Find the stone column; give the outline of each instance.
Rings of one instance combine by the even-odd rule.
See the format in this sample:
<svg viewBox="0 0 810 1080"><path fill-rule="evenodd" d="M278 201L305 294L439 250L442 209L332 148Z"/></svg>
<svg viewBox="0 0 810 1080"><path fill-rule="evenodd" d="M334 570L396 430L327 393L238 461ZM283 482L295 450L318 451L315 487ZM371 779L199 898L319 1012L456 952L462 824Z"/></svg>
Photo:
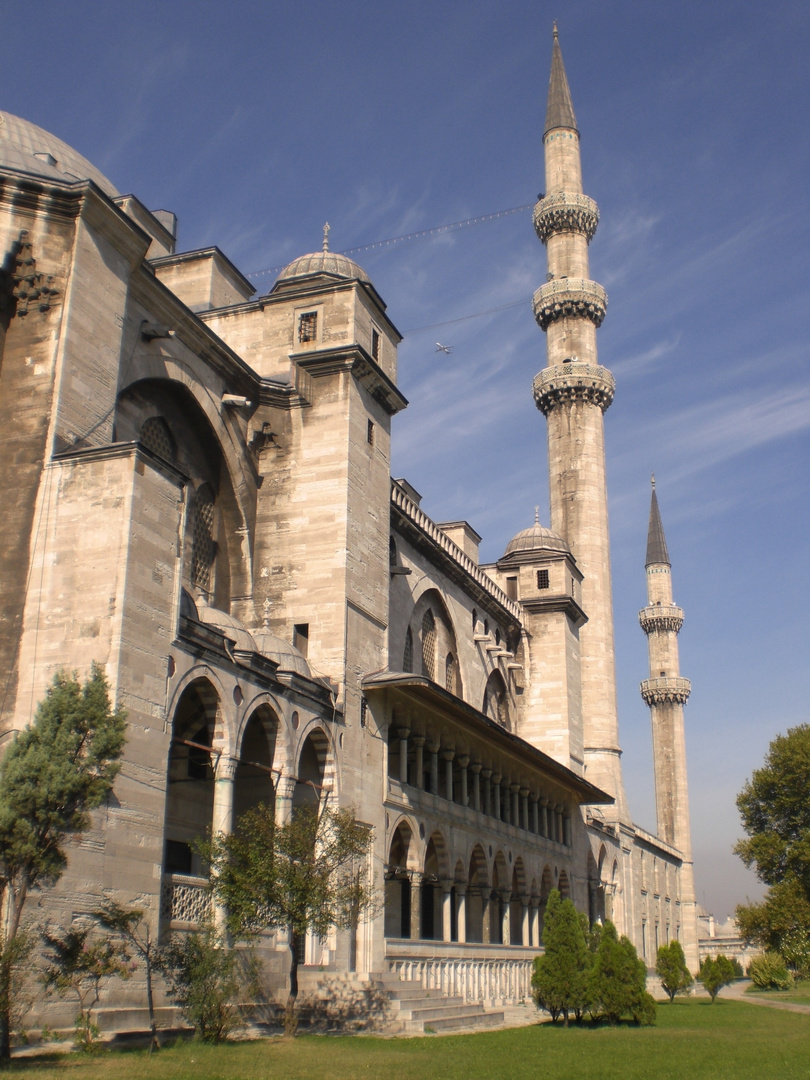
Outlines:
<svg viewBox="0 0 810 1080"><path fill-rule="evenodd" d="M467 887L466 883L456 884L457 907L456 917L457 927L457 941L460 943L466 943L466 891Z"/></svg>
<svg viewBox="0 0 810 1080"><path fill-rule="evenodd" d="M503 892L499 894L499 899L501 906L501 934L502 944L507 945L511 944L511 912L510 908L511 892Z"/></svg>
<svg viewBox="0 0 810 1080"><path fill-rule="evenodd" d="M413 872L411 876L410 888L411 894L410 913L411 929L410 940L421 940L421 890L422 876L421 872Z"/></svg>
<svg viewBox="0 0 810 1080"><path fill-rule="evenodd" d="M446 788L445 795L449 802L453 802L453 763L455 756L455 748L449 747L442 751L442 756L445 762L445 782Z"/></svg>
<svg viewBox="0 0 810 1080"><path fill-rule="evenodd" d="M212 831L215 836L217 833L230 834L233 828L233 813L234 783L237 764L236 759L222 755L217 762L215 774L215 782L212 817Z"/></svg>
<svg viewBox="0 0 810 1080"><path fill-rule="evenodd" d="M501 820L501 791L500 784L501 778L500 774L493 774L492 778L493 794L494 798L493 817L497 820Z"/></svg>
<svg viewBox="0 0 810 1080"><path fill-rule="evenodd" d="M563 816L563 842L565 846L572 847L572 839L571 818L569 813L565 812Z"/></svg>
<svg viewBox="0 0 810 1080"><path fill-rule="evenodd" d="M481 894L482 914L482 944L491 944L491 914L490 910L491 898L491 891L488 887L484 887Z"/></svg>
<svg viewBox="0 0 810 1080"><path fill-rule="evenodd" d="M415 749L415 786L419 789L423 789L424 785L424 772L423 749L426 741L424 736L420 735L413 735L411 742Z"/></svg>
<svg viewBox="0 0 810 1080"><path fill-rule="evenodd" d="M548 799L541 799L541 831L544 838L552 839L550 828L550 815L549 810L550 804Z"/></svg>
<svg viewBox="0 0 810 1080"><path fill-rule="evenodd" d="M399 778L400 782L404 787L408 782L408 740L410 733L410 728L406 726L400 726L397 732L400 741L399 766Z"/></svg>
<svg viewBox="0 0 810 1080"><path fill-rule="evenodd" d="M442 890L442 940L449 943L452 939L452 891L453 882L450 880L442 880L441 884Z"/></svg>
<svg viewBox="0 0 810 1080"><path fill-rule="evenodd" d="M535 835L539 835L540 831L539 827L538 798L537 796L532 796L530 800L531 804L531 813L532 831Z"/></svg>
<svg viewBox="0 0 810 1080"><path fill-rule="evenodd" d="M510 790L512 795L511 804L511 820L513 825L517 828L521 828L520 803L520 784L515 782L510 785Z"/></svg>
<svg viewBox="0 0 810 1080"><path fill-rule="evenodd" d="M289 822L292 812L292 800L295 784L295 779L288 776L282 776L279 779L276 789L276 820L280 825Z"/></svg>
<svg viewBox="0 0 810 1080"><path fill-rule="evenodd" d="M525 831L529 832L529 807L528 802L529 788L520 788L521 806L521 826Z"/></svg>
<svg viewBox="0 0 810 1080"><path fill-rule="evenodd" d="M438 759L439 743L432 743L427 746L430 754L430 778L431 794L438 795Z"/></svg>
<svg viewBox="0 0 810 1080"><path fill-rule="evenodd" d="M483 765L479 762L473 762L470 766L470 770L473 775L473 808L476 813L481 813L481 803L480 780Z"/></svg>
<svg viewBox="0 0 810 1080"><path fill-rule="evenodd" d="M492 769L481 769L481 776L484 781L484 814L491 818L492 814L491 785Z"/></svg>
<svg viewBox="0 0 810 1080"><path fill-rule="evenodd" d="M529 897L524 895L520 897L522 906L522 943L524 947L529 947L531 943L530 912L529 907Z"/></svg>
<svg viewBox="0 0 810 1080"><path fill-rule="evenodd" d="M511 805L509 785L508 782L504 782L502 786L502 791L500 797L502 812L502 819L506 825L511 823Z"/></svg>
<svg viewBox="0 0 810 1080"><path fill-rule="evenodd" d="M541 945L540 939L539 920L539 898L533 896L530 901L531 913L531 946L537 948Z"/></svg>
<svg viewBox="0 0 810 1080"><path fill-rule="evenodd" d="M460 769L461 789L461 805L466 808L469 802L468 791L468 774L467 769L470 760L468 755L462 755L458 757L458 764Z"/></svg>
<svg viewBox="0 0 810 1080"><path fill-rule="evenodd" d="M563 807L558 804L555 809L556 839L558 843L563 844L563 834L562 815Z"/></svg>

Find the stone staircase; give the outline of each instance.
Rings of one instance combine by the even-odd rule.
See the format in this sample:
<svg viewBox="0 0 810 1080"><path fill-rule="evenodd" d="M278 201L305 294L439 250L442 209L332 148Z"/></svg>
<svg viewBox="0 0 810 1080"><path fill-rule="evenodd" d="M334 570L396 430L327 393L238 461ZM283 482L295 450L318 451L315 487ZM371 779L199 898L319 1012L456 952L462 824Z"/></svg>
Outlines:
<svg viewBox="0 0 810 1080"><path fill-rule="evenodd" d="M425 990L419 982L402 980L395 974L378 974L370 977L378 988L387 996L390 1008L390 1019L389 1032L415 1034L496 1027L504 1022L503 1011L486 1010L479 1003L467 1003L460 997L447 997L437 990Z"/></svg>

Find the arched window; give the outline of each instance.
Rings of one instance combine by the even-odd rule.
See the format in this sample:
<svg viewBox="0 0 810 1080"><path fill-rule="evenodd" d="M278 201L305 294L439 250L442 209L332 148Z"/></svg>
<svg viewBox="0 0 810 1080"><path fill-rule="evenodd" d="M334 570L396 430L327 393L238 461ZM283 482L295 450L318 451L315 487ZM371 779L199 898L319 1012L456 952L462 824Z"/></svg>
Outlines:
<svg viewBox="0 0 810 1080"><path fill-rule="evenodd" d="M423 671L431 681L436 681L436 633L434 617L430 609L426 609L422 622L422 649Z"/></svg>
<svg viewBox="0 0 810 1080"><path fill-rule="evenodd" d="M410 626L406 633L403 660L403 671L409 673L413 671L413 638Z"/></svg>
<svg viewBox="0 0 810 1080"><path fill-rule="evenodd" d="M456 661L452 652L447 654L445 665L445 686L448 691L455 694L456 692Z"/></svg>
<svg viewBox="0 0 810 1080"><path fill-rule="evenodd" d="M139 435L139 443L166 461L174 464L176 457L176 448L174 440L171 435L167 424L161 416L154 416L147 419L141 427Z"/></svg>
<svg viewBox="0 0 810 1080"><path fill-rule="evenodd" d="M207 594L211 589L211 575L215 554L214 527L214 494L209 484L205 483L200 486L195 495L192 519L191 583Z"/></svg>
<svg viewBox="0 0 810 1080"><path fill-rule="evenodd" d="M496 670L490 676L486 685L483 711L490 718L508 730L510 729L510 722L506 689L503 679Z"/></svg>

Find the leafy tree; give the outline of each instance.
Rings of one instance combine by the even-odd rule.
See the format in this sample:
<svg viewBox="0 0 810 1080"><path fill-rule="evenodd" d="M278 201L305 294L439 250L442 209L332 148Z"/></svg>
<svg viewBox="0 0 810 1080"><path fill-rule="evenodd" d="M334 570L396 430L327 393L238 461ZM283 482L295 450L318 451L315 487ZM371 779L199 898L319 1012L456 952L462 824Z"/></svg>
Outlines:
<svg viewBox="0 0 810 1080"><path fill-rule="evenodd" d="M91 1050L99 1037L99 1028L92 1020L92 1010L99 1001L102 983L107 979L115 976L127 979L132 975L127 952L109 939L92 940L89 928L67 930L63 935L44 932L43 937L46 946L45 955L48 963L41 979L45 988L60 995L75 994L80 1009L75 1022L75 1041L78 1047L86 1051Z"/></svg>
<svg viewBox="0 0 810 1080"><path fill-rule="evenodd" d="M656 971L661 981L662 987L669 997L670 1003L674 1001L675 994L686 992L693 984L693 979L686 964L682 947L678 941L674 940L667 945L660 946L657 955Z"/></svg>
<svg viewBox="0 0 810 1080"><path fill-rule="evenodd" d="M741 934L746 940L755 942L765 948L780 954L791 969L801 976L810 975L810 900L800 882L790 878L771 887L762 902L738 905L735 916Z"/></svg>
<svg viewBox="0 0 810 1080"><path fill-rule="evenodd" d="M100 665L93 664L90 677L81 687L75 677L60 671L38 707L32 724L16 736L0 762L0 1060L9 1058L15 966L19 964L25 938L20 938L23 909L31 891L59 880L67 863L66 844L71 837L89 828L91 810L99 806L107 796L119 769L124 744L125 712L111 709L106 679Z"/></svg>
<svg viewBox="0 0 810 1080"><path fill-rule="evenodd" d="M236 1001L247 990L252 990L252 967L246 979L240 969L239 957L233 949L227 948L222 936L214 927L209 925L200 932L174 937L161 953L160 964L169 984L170 995L194 1028L197 1036L205 1042L218 1043L226 1040L230 1034L242 1024L242 1017Z"/></svg>
<svg viewBox="0 0 810 1080"><path fill-rule="evenodd" d="M356 931L359 914L373 905L373 893L367 881L366 868L372 833L348 810L321 810L311 806L299 808L287 823L276 823L273 808L262 805L241 817L233 834L214 836L206 852L210 864L215 897L225 908L228 930L237 937L246 937L271 926L288 931L290 960L289 991L285 1014L285 1031L292 1036L297 1025L298 969L298 944L309 931L323 937L332 926Z"/></svg>
<svg viewBox="0 0 810 1080"><path fill-rule="evenodd" d="M583 924L570 899L563 899L555 888L549 895L545 914L543 934L544 954L534 959L532 981L532 993L537 1006L549 1012L554 1023L560 1015L566 1027L573 1012L579 1020L587 1004L586 987L590 959Z"/></svg>
<svg viewBox="0 0 810 1080"><path fill-rule="evenodd" d="M699 979L710 996L713 1003L716 999L717 995L722 988L732 983L735 978L735 970L731 961L721 953L715 959L707 957L701 965L699 972Z"/></svg>
<svg viewBox="0 0 810 1080"><path fill-rule="evenodd" d="M143 965L145 977L147 1002L151 1035L150 1053L160 1048L157 1032L153 991L153 979L155 971L160 969L160 956L158 944L151 935L149 923L145 920L143 911L135 908L126 908L114 901L108 900L101 909L95 912L94 916L103 927L118 937L125 949L135 954Z"/></svg>
<svg viewBox="0 0 810 1080"><path fill-rule="evenodd" d="M653 1024L655 1020L655 1002L646 990L646 968L644 962L638 958L635 948L626 936L619 939L615 926L607 920L602 927L592 967L588 979L588 993L591 1010L595 1016L602 1016L615 1026L628 1013L638 1024Z"/></svg>

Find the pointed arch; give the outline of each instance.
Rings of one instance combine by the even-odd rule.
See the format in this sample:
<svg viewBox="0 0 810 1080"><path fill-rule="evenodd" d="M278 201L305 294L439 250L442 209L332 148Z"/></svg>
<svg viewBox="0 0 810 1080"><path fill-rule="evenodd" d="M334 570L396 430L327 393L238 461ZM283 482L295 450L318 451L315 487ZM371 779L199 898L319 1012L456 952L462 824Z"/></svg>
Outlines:
<svg viewBox="0 0 810 1080"><path fill-rule="evenodd" d="M412 870L416 856L413 830L409 822L405 818L398 823L391 839L385 871L384 912L384 932L387 937L409 939L412 935L412 895L410 870Z"/></svg>
<svg viewBox="0 0 810 1080"><path fill-rule="evenodd" d="M244 814L260 805L264 805L274 810L276 789L272 770L275 762L279 727L278 717L266 703L253 710L243 729L237 751L238 758L234 781L234 823L236 827Z"/></svg>
<svg viewBox="0 0 810 1080"><path fill-rule="evenodd" d="M436 631L435 618L431 609L427 608L423 615L421 626L422 648L422 665L423 673L432 681L436 682Z"/></svg>
<svg viewBox="0 0 810 1080"><path fill-rule="evenodd" d="M504 680L499 671L491 672L486 684L482 711L491 719L507 730L511 730L507 690Z"/></svg>

